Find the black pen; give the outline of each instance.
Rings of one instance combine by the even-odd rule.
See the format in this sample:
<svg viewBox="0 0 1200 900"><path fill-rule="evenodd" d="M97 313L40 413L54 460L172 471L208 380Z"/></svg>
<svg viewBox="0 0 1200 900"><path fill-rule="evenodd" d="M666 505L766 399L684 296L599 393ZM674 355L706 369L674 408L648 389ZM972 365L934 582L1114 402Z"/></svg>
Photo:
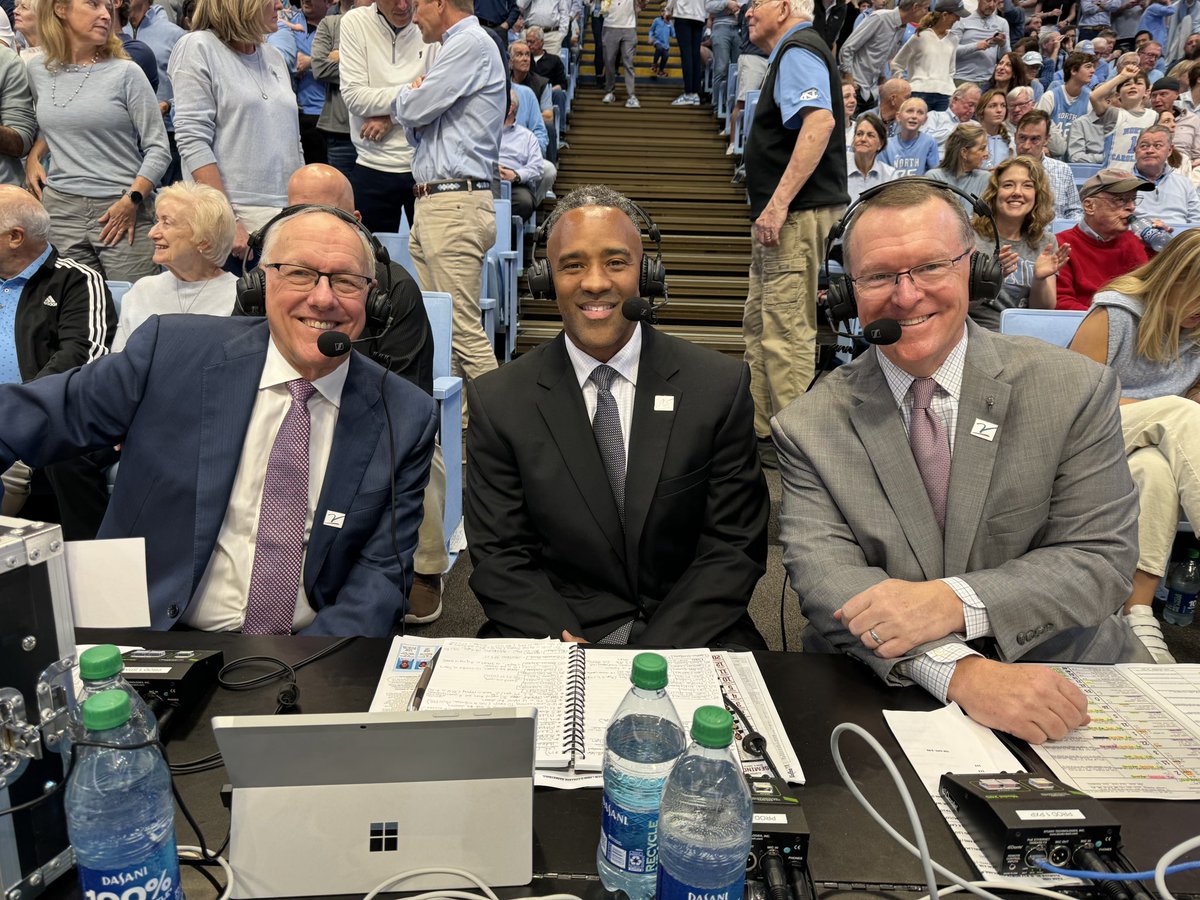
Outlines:
<svg viewBox="0 0 1200 900"><path fill-rule="evenodd" d="M407 711L412 711L419 710L420 706L428 687L438 655L441 648L439 647L431 657L427 665L421 675L409 703Z"/></svg>

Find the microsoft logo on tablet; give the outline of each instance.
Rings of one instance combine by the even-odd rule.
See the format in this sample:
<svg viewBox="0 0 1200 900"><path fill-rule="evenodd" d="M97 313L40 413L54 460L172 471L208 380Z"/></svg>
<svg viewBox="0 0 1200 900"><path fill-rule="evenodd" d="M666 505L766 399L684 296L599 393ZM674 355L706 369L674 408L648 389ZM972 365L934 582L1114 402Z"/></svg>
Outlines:
<svg viewBox="0 0 1200 900"><path fill-rule="evenodd" d="M398 850L398 822L370 822L370 833L369 848L370 852L394 852Z"/></svg>

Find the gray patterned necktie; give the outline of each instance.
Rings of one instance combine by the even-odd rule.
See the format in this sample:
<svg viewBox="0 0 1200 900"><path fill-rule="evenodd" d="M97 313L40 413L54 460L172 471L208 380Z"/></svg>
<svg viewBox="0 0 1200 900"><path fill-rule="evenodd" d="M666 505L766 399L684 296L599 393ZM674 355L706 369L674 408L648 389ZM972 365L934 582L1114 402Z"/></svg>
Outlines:
<svg viewBox="0 0 1200 900"><path fill-rule="evenodd" d="M913 405L909 436L911 449L940 528L944 531L951 460L949 443L946 428L940 416L929 407L937 385L932 377L916 378L912 383Z"/></svg>
<svg viewBox="0 0 1200 900"><path fill-rule="evenodd" d="M307 402L316 389L311 383L297 378L286 385L292 396L292 402L278 431L269 456L264 484L243 634L291 634L302 568L304 527L307 514L309 493L310 419Z"/></svg>
<svg viewBox="0 0 1200 900"><path fill-rule="evenodd" d="M607 364L600 364L590 373L589 380L597 387L597 403L592 422L593 429L621 521L624 527L624 513L626 454L617 405L611 391L612 383L619 373Z"/></svg>

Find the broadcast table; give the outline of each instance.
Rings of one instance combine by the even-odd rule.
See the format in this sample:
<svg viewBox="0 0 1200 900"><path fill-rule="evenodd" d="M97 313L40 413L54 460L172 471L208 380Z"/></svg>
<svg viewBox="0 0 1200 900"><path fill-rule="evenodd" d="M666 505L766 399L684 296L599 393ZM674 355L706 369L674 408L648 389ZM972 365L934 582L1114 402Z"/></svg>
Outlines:
<svg viewBox="0 0 1200 900"><path fill-rule="evenodd" d="M802 766L807 783L798 791L811 833L810 870L820 897L856 894L907 896L924 891L920 863L887 837L850 795L837 774L829 748L829 733L840 722L853 722L873 733L897 764L916 801L934 859L962 876L975 876L972 867L892 737L882 717L882 709L927 710L938 704L920 688L887 688L866 668L847 657L764 651L755 656ZM595 878L595 852L599 823L600 792L593 789L568 791L537 788L534 806L534 880L531 887L509 890L508 897L568 891L592 900L607 896ZM301 713L363 712L368 709L391 642L361 638L297 672ZM222 649L225 663L250 655L268 655L294 664L334 642L332 638L273 637L207 633L79 630L79 644L106 642L158 649ZM1125 857L1140 869L1151 869L1164 851L1200 831L1200 802L1119 800L1104 803L1122 824ZM215 690L201 709L183 712L168 732L167 752L172 765L197 759L217 751L208 719L215 715L273 714L282 680L248 691ZM860 739L847 735L842 742L843 759L863 792L899 831L910 833L901 801L882 763ZM229 815L219 796L227 775L222 768L176 778L180 789L211 847L219 846L227 834ZM1176 896L1200 895L1200 870L1174 875L1168 882ZM210 897L213 889L195 874L184 877L191 900ZM53 900L78 894L73 877L68 874L46 896ZM1021 744L1013 748L1030 771L1048 771L1036 755ZM178 818L179 844L195 843L190 827ZM244 670L233 677L245 679L259 670Z"/></svg>

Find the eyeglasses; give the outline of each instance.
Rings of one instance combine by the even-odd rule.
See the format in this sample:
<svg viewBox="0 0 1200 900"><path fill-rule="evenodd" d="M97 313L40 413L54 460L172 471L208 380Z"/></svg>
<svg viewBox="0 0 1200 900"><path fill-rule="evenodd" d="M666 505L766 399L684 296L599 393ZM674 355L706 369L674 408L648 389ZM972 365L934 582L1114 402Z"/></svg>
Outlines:
<svg viewBox="0 0 1200 900"><path fill-rule="evenodd" d="M327 278L334 295L345 298L354 298L359 296L373 283L373 277L353 273L325 272L302 266L289 264L274 263L263 266L275 270L288 286L299 289L308 290L314 289L322 277Z"/></svg>
<svg viewBox="0 0 1200 900"><path fill-rule="evenodd" d="M1096 196L1103 198L1109 205L1116 207L1137 206L1141 200L1140 192L1135 192L1123 194L1115 194L1108 192L1102 192Z"/></svg>
<svg viewBox="0 0 1200 900"><path fill-rule="evenodd" d="M780 2L780 0L753 0L749 5L751 10L756 10L769 3L776 2Z"/></svg>
<svg viewBox="0 0 1200 900"><path fill-rule="evenodd" d="M954 258L931 261L900 272L883 272L866 275L851 279L856 292L863 299L879 299L889 294L898 285L902 277L908 276L916 288L923 290L935 289L945 283L957 263L972 252L972 248L968 248Z"/></svg>

